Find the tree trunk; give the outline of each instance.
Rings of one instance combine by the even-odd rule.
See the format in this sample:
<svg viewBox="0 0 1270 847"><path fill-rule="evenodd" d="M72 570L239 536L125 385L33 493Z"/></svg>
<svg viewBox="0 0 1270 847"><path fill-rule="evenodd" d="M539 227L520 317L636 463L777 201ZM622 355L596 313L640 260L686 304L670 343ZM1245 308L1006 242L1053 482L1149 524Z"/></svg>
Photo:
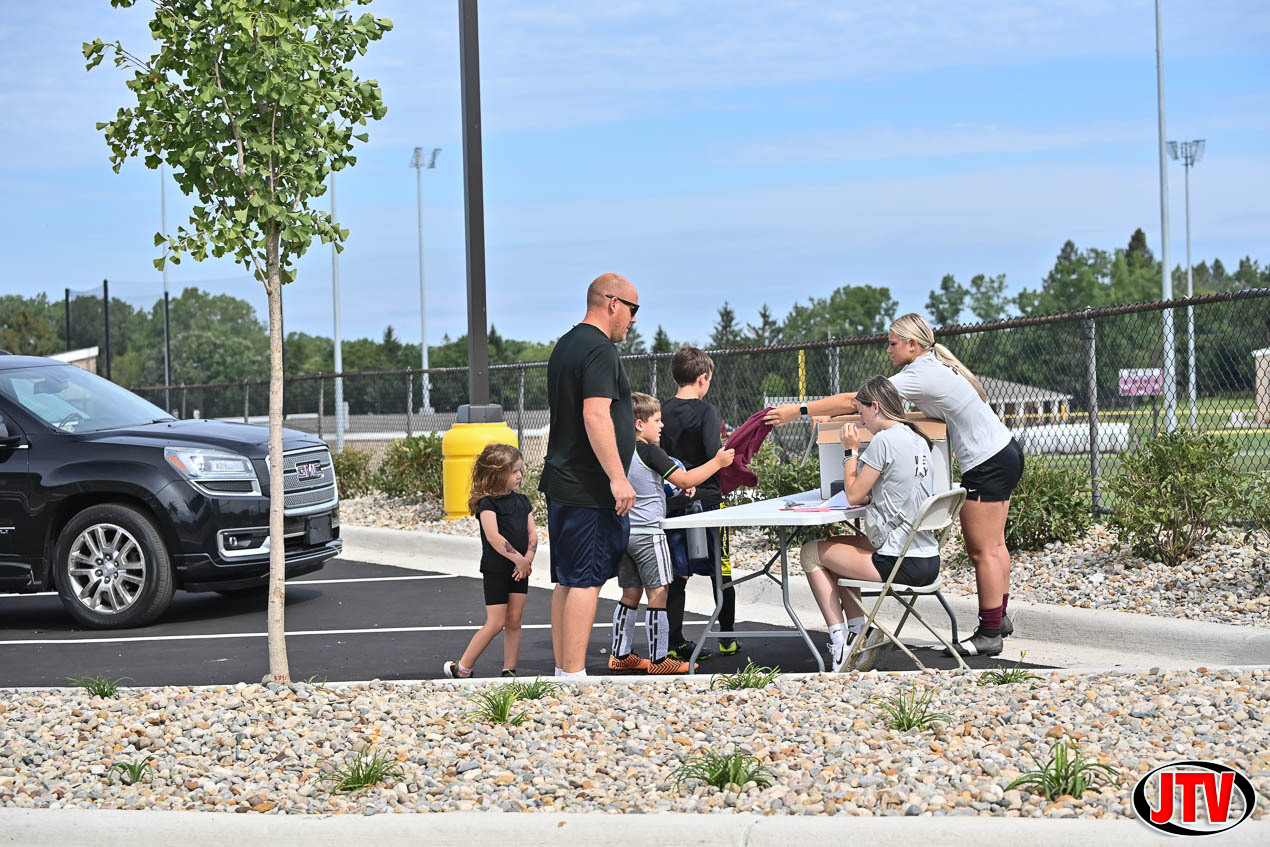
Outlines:
<svg viewBox="0 0 1270 847"><path fill-rule="evenodd" d="M269 526L270 548L267 624L268 635L269 673L265 680L286 683L290 681L289 668L286 649L284 616L285 604L284 487L282 429L284 383L282 357L282 313L279 250L279 235L273 234L268 237L266 252L267 293L268 297L270 360L269 412Z"/></svg>

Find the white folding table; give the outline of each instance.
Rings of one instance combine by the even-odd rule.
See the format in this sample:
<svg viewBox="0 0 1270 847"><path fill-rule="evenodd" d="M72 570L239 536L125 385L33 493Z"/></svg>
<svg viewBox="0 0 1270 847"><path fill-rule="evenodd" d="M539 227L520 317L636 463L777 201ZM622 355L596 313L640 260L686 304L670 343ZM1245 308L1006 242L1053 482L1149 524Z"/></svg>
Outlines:
<svg viewBox="0 0 1270 847"><path fill-rule="evenodd" d="M790 602L788 580L787 544L796 529L862 519L865 512L864 506L818 511L797 511L788 507L814 507L823 502L819 491L809 491L791 496L766 500L704 512L663 519L660 526L667 530L679 530L697 527L715 528L734 527L772 527L778 529L779 549L761 570L724 582L722 578L719 544L714 545L715 592L716 604L714 611L697 641L690 662L690 673L695 673L697 659L707 639L736 638L801 637L823 672L824 663L819 650L813 643ZM724 589L764 576L781 585L783 603L795 631L765 630L722 632L714 629L722 610ZM780 577L770 571L778 560L780 564Z"/></svg>

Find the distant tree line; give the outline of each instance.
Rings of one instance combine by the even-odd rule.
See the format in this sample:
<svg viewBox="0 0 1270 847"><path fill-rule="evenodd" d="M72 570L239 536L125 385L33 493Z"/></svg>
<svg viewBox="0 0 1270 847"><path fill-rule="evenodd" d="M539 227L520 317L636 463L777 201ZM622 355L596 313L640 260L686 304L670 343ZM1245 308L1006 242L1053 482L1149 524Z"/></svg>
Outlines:
<svg viewBox="0 0 1270 847"><path fill-rule="evenodd" d="M1005 274L979 273L963 284L949 273L929 293L924 310L935 327L1047 314L1159 299L1160 267L1139 228L1124 247L1109 251L1065 242L1041 285L1007 296ZM171 299L172 383L179 384L234 382L267 377L267 329L247 300L190 287ZM750 323L724 301L707 337L689 342L713 349L743 348L882 333L897 314L898 303L887 286L843 285L826 294L793 304L781 320L765 302ZM952 338L948 345L985 375L1061 390L1084 399L1083 348L1067 325ZM1239 309L1197 309L1196 343L1202 392L1245 391L1253 380L1249 346L1270 346L1270 314L1258 300ZM748 357L743 374L721 362L717 397L735 394L733 417L767 397L825 393L833 387L828 353L811 351L800 383L796 353L764 357L762 374ZM148 309L111 297L112 379L127 386L155 385L163 383L163 301ZM64 303L41 294L31 296L0 295L0 349L45 356L66 348ZM1125 333L1100 332L1099 357L1114 385L1114 367L1159 366L1160 350L1143 339L1159 337L1159 313L1121 318ZM343 371L396 370L420 366L420 345L403 342L389 325L380 338L349 339L342 344ZM1246 256L1231 273L1219 258L1192 268L1196 295L1270 286L1270 268ZM286 334L285 371L288 376L334 372L334 350L332 338L300 332ZM103 345L102 298L82 295L71 299L70 348ZM379 388L366 379L346 397L354 413L403 407L404 382L385 378ZM489 327L490 364L546 361L554 343L509 339ZM849 390L868 374L890 369L881 351L853 351L838 364L839 390ZM647 342L637 324L619 348L621 354L670 353L685 342L673 340L661 325ZM467 376L456 374L431 378L432 405L441 410L466 402ZM467 366L466 335L429 346L429 364L435 368ZM491 387L494 401L515 409L521 388L517 374L495 372ZM545 403L545 374L529 373L524 386L526 407L541 408ZM315 407L317 388L313 383L289 388L288 409ZM630 362L631 383L646 391L654 384L648 363ZM658 364L657 389L664 397L673 390L667 362ZM1185 268L1174 268L1174 293L1180 296L1186 292ZM1185 355L1185 313L1176 319L1179 355Z"/></svg>

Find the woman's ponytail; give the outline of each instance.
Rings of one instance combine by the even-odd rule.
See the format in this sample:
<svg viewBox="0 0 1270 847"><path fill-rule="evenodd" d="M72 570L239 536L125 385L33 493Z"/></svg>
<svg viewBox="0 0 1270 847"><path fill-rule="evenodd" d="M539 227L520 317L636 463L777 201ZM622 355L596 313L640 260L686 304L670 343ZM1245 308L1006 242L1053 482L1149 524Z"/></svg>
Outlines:
<svg viewBox="0 0 1270 847"><path fill-rule="evenodd" d="M935 343L932 347L936 357L939 361L964 377L974 389L982 401L987 402L986 393L979 379L943 344Z"/></svg>

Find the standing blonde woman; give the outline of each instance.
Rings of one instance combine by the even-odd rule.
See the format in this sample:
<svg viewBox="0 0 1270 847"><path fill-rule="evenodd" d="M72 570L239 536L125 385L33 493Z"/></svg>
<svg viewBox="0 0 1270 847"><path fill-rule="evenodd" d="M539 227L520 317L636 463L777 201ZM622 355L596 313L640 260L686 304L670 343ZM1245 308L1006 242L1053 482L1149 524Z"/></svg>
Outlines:
<svg viewBox="0 0 1270 847"><path fill-rule="evenodd" d="M1002 637L1014 631L1007 613L1009 594L1010 559L1004 533L1011 495L1022 476L1024 465L1022 449L987 403L981 383L946 347L935 342L932 327L920 316L911 312L895 320L889 328L887 352L899 372L889 378L901 395L929 417L946 421L951 446L962 472L961 486L967 489L967 500L960 514L966 551L975 567L980 621L973 635L953 646L963 655L997 655L1003 650ZM789 404L773 408L764 419L771 424L787 423L803 415L851 414L857 411L856 395L849 392L802 404Z"/></svg>

